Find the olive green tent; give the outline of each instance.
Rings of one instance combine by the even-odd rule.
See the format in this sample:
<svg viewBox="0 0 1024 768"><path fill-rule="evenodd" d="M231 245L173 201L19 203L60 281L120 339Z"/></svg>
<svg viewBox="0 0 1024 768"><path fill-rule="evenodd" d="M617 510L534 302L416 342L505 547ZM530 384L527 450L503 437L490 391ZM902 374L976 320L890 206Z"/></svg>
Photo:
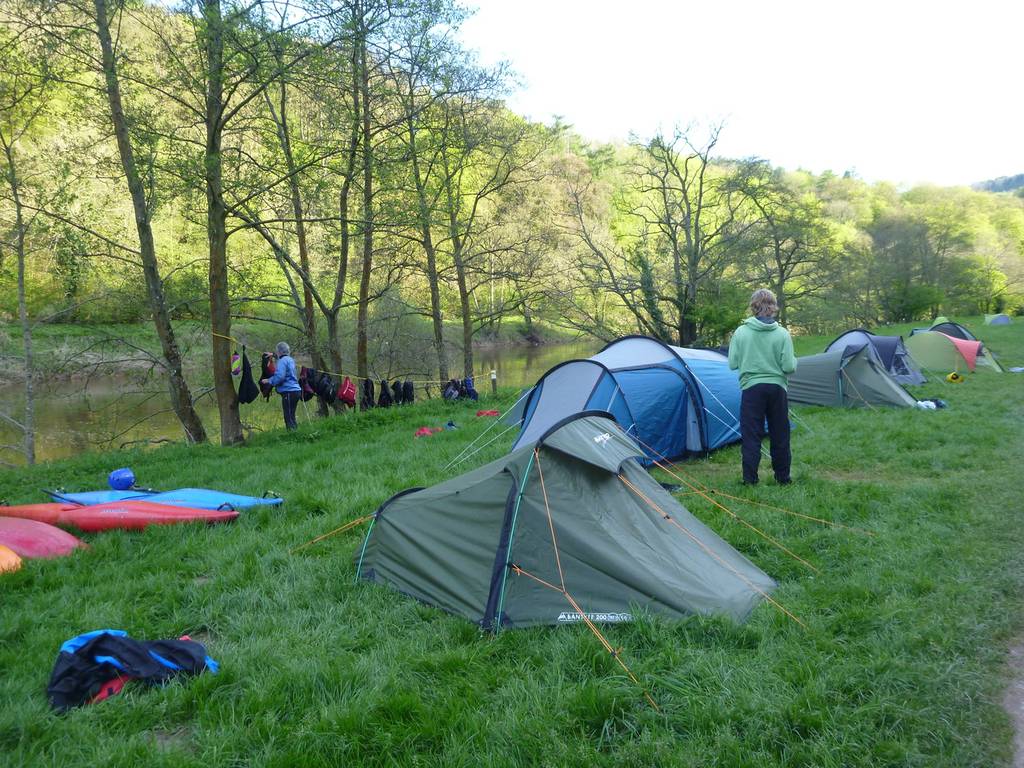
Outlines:
<svg viewBox="0 0 1024 768"><path fill-rule="evenodd" d="M465 617L490 630L583 621L602 622L630 621L636 607L678 618L688 614L723 614L742 621L774 585L774 581L699 521L657 483L637 461L644 453L605 412L583 411L556 423L537 440L494 462L430 488L405 491L386 502L377 510L357 559L357 578L385 584L424 602Z"/></svg>
<svg viewBox="0 0 1024 768"><path fill-rule="evenodd" d="M918 402L889 374L869 343L861 346L850 346L819 354L798 358L797 370L788 379L788 398L791 403L846 407L860 407L889 406L914 407Z"/></svg>

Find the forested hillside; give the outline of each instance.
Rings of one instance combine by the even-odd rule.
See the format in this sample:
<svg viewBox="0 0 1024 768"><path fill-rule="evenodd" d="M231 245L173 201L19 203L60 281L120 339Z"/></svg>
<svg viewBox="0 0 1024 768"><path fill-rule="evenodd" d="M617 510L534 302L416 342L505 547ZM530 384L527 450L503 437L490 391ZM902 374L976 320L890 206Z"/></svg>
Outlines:
<svg viewBox="0 0 1024 768"><path fill-rule="evenodd" d="M1012 192L1016 191L1020 195L1020 190L1024 189L1024 173L1011 176L1003 176L975 184L973 187L980 190L992 192Z"/></svg>
<svg viewBox="0 0 1024 768"><path fill-rule="evenodd" d="M24 367L31 371L31 328L40 322L155 323L174 408L191 440L207 439L192 402L174 324L186 319L209 325L221 440L229 444L242 438L230 368L233 321L267 322L324 369L369 375L376 352L396 339L394 328L419 318L428 330L422 355L439 380L474 370L472 341L495 333L503 321L545 324L606 338L637 331L685 345L718 343L742 316L750 287L767 285L778 293L783 320L798 332L1024 308L1024 198L963 188L896 188L851 177L777 168L759 158L727 158L715 152L723 125L691 127L621 145L594 145L565 126L532 124L503 105L514 75L504 68L484 68L456 40L464 12L447 0L313 0L304 4L205 0L173 6L111 0L0 0L0 314L22 325Z"/></svg>

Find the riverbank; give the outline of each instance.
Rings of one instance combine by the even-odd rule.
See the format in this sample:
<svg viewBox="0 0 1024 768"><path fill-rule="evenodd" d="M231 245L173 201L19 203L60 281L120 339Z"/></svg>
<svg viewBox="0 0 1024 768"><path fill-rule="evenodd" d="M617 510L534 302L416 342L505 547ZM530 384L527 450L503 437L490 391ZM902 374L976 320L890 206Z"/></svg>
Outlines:
<svg viewBox="0 0 1024 768"><path fill-rule="evenodd" d="M161 348L152 323L93 325L52 323L34 326L33 333L35 368L48 380L75 381L94 376L111 376L143 373L160 365ZM401 336L401 343L395 340L373 344L370 367L379 375L413 371L425 374L434 370L432 338L429 328L422 320L408 323ZM518 346L540 346L578 342L580 337L540 321L528 326L523 321L507 321L500 326L479 334L473 348L486 351ZM204 322L182 320L175 327L187 373L201 385L207 383L210 351L209 327ZM292 342L301 357L304 353L294 332L264 323L238 320L233 326L232 334L258 355L260 350L272 350L281 339ZM0 386L20 382L22 353L20 325L0 322L0 359L11 361L0 369ZM451 361L461 360L461 326L448 322L445 331ZM353 342L345 359L354 359ZM354 332L345 331L343 338L354 339Z"/></svg>
<svg viewBox="0 0 1024 768"><path fill-rule="evenodd" d="M685 466L686 473L731 494L871 530L872 537L834 530L763 507L733 506L733 510L821 569L815 574L700 498L680 495L681 502L780 582L776 598L804 622L805 629L763 604L744 626L702 617L676 623L643 616L634 624L608 627L605 634L651 691L661 711L654 711L584 627L537 628L487 636L468 623L381 587L353 582L353 559L365 531L351 530L291 555L289 549L372 511L395 491L451 477L444 466L490 427L483 444L505 427L474 413L512 402L515 391L475 404L430 403L303 424L296 433L270 432L235 448L170 446L154 450L93 454L0 475L0 496L14 503L41 500L40 487L97 488L114 466L132 465L141 482L155 487L208 486L255 494L274 489L288 500L281 509L248 511L233 526L176 528L87 536L91 549L61 560L29 562L21 572L0 577L0 751L12 765L414 765L516 765L1001 766L1010 761L1011 726L1000 704L1006 686L1007 646L1021 632L1024 534L1018 475L1024 456L1024 409L1017 375L976 374L960 385L929 383L921 394L948 400L946 411L800 409L794 435L794 486L739 486L737 447ZM131 686L124 696L58 717L48 711L43 690L58 647L64 639L97 627L118 627L144 639L188 634L206 643L222 671L152 689ZM976 327L1009 364L1024 362L1024 324L995 335ZM510 432L458 467L461 472L506 452ZM461 429L415 440L414 429L451 420Z"/></svg>

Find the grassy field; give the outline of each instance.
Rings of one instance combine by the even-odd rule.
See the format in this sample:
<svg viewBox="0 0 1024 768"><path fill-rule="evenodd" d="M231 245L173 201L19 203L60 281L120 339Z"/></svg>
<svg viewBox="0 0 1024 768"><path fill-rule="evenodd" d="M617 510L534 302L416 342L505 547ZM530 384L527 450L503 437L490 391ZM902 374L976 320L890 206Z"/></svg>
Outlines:
<svg viewBox="0 0 1024 768"><path fill-rule="evenodd" d="M816 575L698 497L680 497L690 509L779 581L778 599L807 625L803 628L765 604L742 627L720 619L661 620L649 617L605 632L658 701L656 712L584 627L538 628L485 636L470 624L375 585L353 584L353 555L364 531L353 530L291 555L288 549L371 511L395 491L449 477L443 466L492 422L474 417L475 408L434 403L304 425L294 434L267 433L238 448L200 447L95 455L0 475L0 496L13 503L41 501L40 487L100 488L110 468L131 464L142 483L157 487L206 486L259 494L270 488L287 497L283 508L245 512L233 526L167 528L89 536L90 550L57 561L30 561L21 572L0 577L0 765L311 766L998 766L1010 763L1010 723L1000 706L1007 647L1021 631L1024 539L1020 473L1024 462L1024 376L977 374L961 385L930 383L918 391L950 402L945 411L801 409L794 435L794 486L741 487L736 446L684 466L688 475L729 493L871 530L875 537L834 530L761 507L730 503L732 509L820 568ZM123 696L58 717L49 711L44 690L60 642L82 631L119 627L143 639L189 635L206 643L222 670L157 688L131 687ZM1010 366L1024 364L1023 321L1006 329L973 325ZM508 450L511 432L458 468L480 465ZM414 429L451 419L463 428L414 441ZM800 339L798 352L820 351L825 339Z"/></svg>

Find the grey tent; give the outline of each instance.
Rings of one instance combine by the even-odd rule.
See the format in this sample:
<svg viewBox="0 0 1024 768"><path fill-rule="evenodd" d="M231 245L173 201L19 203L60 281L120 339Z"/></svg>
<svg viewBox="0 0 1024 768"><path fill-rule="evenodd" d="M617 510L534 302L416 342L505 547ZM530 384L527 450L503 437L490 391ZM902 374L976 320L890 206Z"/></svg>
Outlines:
<svg viewBox="0 0 1024 768"><path fill-rule="evenodd" d="M880 335L859 327L843 333L826 347L825 352L850 347L858 347L869 343L885 368L899 383L910 385L924 384L926 379L907 349L902 337L898 335Z"/></svg>
<svg viewBox="0 0 1024 768"><path fill-rule="evenodd" d="M774 585L774 581L694 517L644 470L636 459L645 455L607 413L590 411L574 414L551 427L536 441L478 469L426 489L413 489L394 496L377 510L357 560L357 578L387 584L412 597L469 619L488 630L578 622L583 612L593 622L629 622L636 607L675 617L691 614L723 614L742 621Z"/></svg>
<svg viewBox="0 0 1024 768"><path fill-rule="evenodd" d="M972 341L978 341L977 337L963 325L949 320L943 316L939 316L934 320L929 328L914 328L911 332L911 336L926 331L940 332L952 337Z"/></svg>
<svg viewBox="0 0 1024 768"><path fill-rule="evenodd" d="M798 358L797 371L789 377L788 394L791 403L845 407L878 406L883 405L914 407L916 402L885 369L871 345L863 344Z"/></svg>
<svg viewBox="0 0 1024 768"><path fill-rule="evenodd" d="M514 404L502 414L501 419L502 422L509 425L520 425L523 420L528 399L530 393L532 388L528 387L521 390Z"/></svg>

